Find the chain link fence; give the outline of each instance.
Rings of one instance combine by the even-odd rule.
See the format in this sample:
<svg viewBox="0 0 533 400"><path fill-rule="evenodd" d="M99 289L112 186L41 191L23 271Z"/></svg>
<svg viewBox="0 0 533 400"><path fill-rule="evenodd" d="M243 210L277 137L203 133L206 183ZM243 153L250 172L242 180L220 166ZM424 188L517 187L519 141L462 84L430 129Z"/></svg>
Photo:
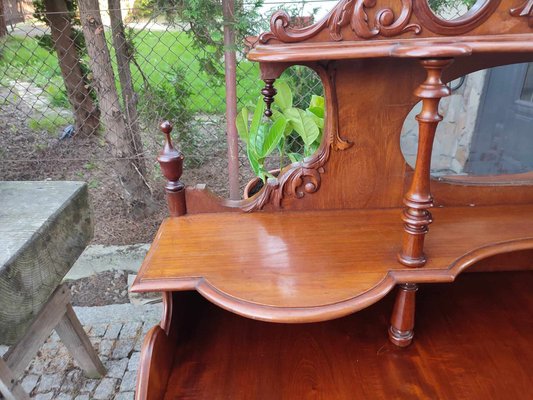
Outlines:
<svg viewBox="0 0 533 400"><path fill-rule="evenodd" d="M163 8L124 8L116 0L117 8L102 7L94 0L83 0L78 11L63 0L12 0L24 2L24 7L7 27L7 34L0 36L0 180L70 179L87 181L93 198L96 218L111 220L119 213L123 213L121 201L137 189L127 183L128 170L142 179L163 210L162 178L156 158L162 147L163 137L157 126L166 118L174 122L174 136L186 159L183 181L191 185L203 183L222 196L229 196L229 180L226 117L226 91L224 77L209 69L202 61L207 53L223 54L223 50L208 46L200 49L193 41L194 27L176 18L168 18L172 10ZM323 17L338 2L334 0L318 1L268 1L259 8L251 36L269 29L269 17L275 9L283 8L293 15L302 17L296 22L309 24ZM257 64L246 61L244 45L247 37L236 37L236 75L237 111L256 103L263 87ZM304 109L308 106L312 95L322 95L323 88L318 76L307 67L291 67L282 77L294 93L294 106ZM473 5L464 0L434 0L429 4L444 18L451 19L463 14ZM243 143L239 141L239 181L241 189L254 176ZM295 135L286 144L292 153L303 153L303 141ZM146 223L131 220L121 228L124 232L133 230L128 224L137 223L136 231L141 233ZM278 168L280 161L274 157L265 167ZM129 242L118 233L111 243ZM224 71L224 60L222 56L217 61L219 71ZM150 240L139 233L135 241Z"/></svg>
<svg viewBox="0 0 533 400"><path fill-rule="evenodd" d="M181 22L165 18L168 10L163 9L151 10L131 8L119 10L126 30L123 43L113 41L114 33L111 28L112 10L100 10L106 32L105 36L111 59L109 66L113 71L119 104L111 105L116 110L121 110L127 120L128 128L138 130L142 139L141 154L134 154L152 163L162 143L157 127L164 118L174 122L179 144L187 159L187 169L197 173L190 176L192 181L209 183L221 194L227 194L226 154L225 91L224 81L201 68L202 50L193 47L190 26ZM0 113L3 118L13 113L23 125L15 128L36 132L45 132L53 138L101 135L104 128L101 106L95 92L95 82L80 24L79 14L70 10L46 12L37 6L33 13L24 15L25 22L13 25L2 41L0 53ZM237 83L238 109L256 102L263 84L259 77L258 66L245 60L243 44L246 38L237 38ZM292 69L285 74L295 93L295 105L304 108L311 94L321 94L321 83L312 71L302 67ZM430 2L432 8L444 18L452 19L465 13L473 5L461 0ZM314 1L306 5L314 7L310 13L322 15L334 5L335 1ZM303 12L305 2L277 2L268 4L272 9L292 7L292 11ZM241 186L251 176L241 144L240 158ZM122 86L128 86L120 78L126 67L130 71L132 87L128 91ZM268 29L268 11L257 26L257 33ZM5 164L12 158L9 154L1 154ZM127 59L120 65L119 54ZM298 143L293 144L299 152Z"/></svg>
<svg viewBox="0 0 533 400"><path fill-rule="evenodd" d="M201 68L202 50L194 47L189 26L179 21L167 21L165 8L149 12L144 9L122 9L121 13L124 24L125 42L115 42L111 13L117 10L100 10L111 62L105 67L112 69L114 82L115 104L101 104L95 89L98 83L91 66L88 48L77 13L38 11L24 15L25 22L12 26L1 40L0 61L0 118L3 122L2 130L25 132L25 138L35 143L27 154L17 154L16 149L5 146L2 152L1 179L9 178L17 168L33 169L32 160L36 162L47 156L50 162L56 153L51 149L69 141L80 141L92 136L104 141L106 125L105 112L121 112L129 130L138 132L141 142L132 156L138 157L148 164L148 173L159 174L155 159L161 148L162 136L158 128L161 121L167 119L173 122L178 145L186 157L186 177L189 183L206 183L218 193L227 195L226 101L224 80ZM237 112L245 105L255 104L264 85L260 79L258 66L246 60L244 53L245 38L237 38ZM308 101L311 93L321 94L321 84L315 73L307 68L295 68L286 74L295 93L295 105ZM90 153L69 155L59 152L55 160L58 164L71 162L75 159L86 163L107 162L113 158L113 153L103 157ZM239 155L240 186L245 185L252 175L241 141ZM268 28L268 19L265 15L257 32ZM131 76L123 79L124 68ZM99 58L98 63L105 64L105 60ZM127 58L120 64L120 56ZM128 89L128 78L132 87Z"/></svg>

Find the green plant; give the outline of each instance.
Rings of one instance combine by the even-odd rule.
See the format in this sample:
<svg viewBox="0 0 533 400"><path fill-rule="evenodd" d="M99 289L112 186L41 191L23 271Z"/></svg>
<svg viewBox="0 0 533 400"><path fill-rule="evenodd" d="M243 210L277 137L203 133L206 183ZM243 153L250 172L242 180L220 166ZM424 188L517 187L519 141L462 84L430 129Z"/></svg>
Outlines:
<svg viewBox="0 0 533 400"><path fill-rule="evenodd" d="M313 95L306 110L293 106L293 95L291 89L285 81L279 81L276 86L277 90L276 99L272 107L273 114L271 118L264 117L265 106L263 100L259 98L255 107L244 107L238 115L236 121L237 130L241 139L245 142L248 159L253 172L265 183L267 177L272 177L265 167L265 160L278 149L280 160L280 170L282 167L286 156L293 162L299 162L314 153L320 144L324 125L324 97ZM303 142L303 147L300 152L292 151L287 151L287 143L290 136L295 136ZM251 122L248 120L252 114Z"/></svg>
<svg viewBox="0 0 533 400"><path fill-rule="evenodd" d="M96 163L92 161L87 161L89 162L85 163L83 167L88 171L90 171L96 169L97 167Z"/></svg>
<svg viewBox="0 0 533 400"><path fill-rule="evenodd" d="M34 118L30 118L28 121L28 127L35 131L45 131L51 135L55 135L59 133L64 127L72 123L71 119L68 118L60 114L47 114Z"/></svg>
<svg viewBox="0 0 533 400"><path fill-rule="evenodd" d="M93 179L88 182L88 188L91 189L96 189L100 187L100 183L97 179Z"/></svg>

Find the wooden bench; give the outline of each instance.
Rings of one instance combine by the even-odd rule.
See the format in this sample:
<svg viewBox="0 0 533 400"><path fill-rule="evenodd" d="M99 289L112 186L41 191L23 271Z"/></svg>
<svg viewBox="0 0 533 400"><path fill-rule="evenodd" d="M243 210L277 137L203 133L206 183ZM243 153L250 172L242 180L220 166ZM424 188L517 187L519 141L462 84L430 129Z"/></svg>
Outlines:
<svg viewBox="0 0 533 400"><path fill-rule="evenodd" d="M136 399L191 398L197 399L406 398L486 398L491 395L519 397L533 385L526 366L533 362L531 347L533 300L530 288L533 251L533 181L531 173L506 176L431 178L430 161L436 127L442 118L438 112L439 100L451 93L446 83L477 70L504 64L533 61L531 0L488 0L457 20L445 21L434 16L424 0L387 0L371 2L343 0L321 21L310 27L294 30L283 11L272 15L271 31L258 37L247 58L260 63L266 104L275 101L275 81L289 65L305 65L316 71L323 82L326 101L326 123L323 143L315 155L285 168L257 194L243 201L222 200L202 187L186 188L180 181L183 155L171 146L171 124L162 124L167 143L158 160L168 181L166 188L171 217L163 222L134 284L133 291L163 291L165 307L160 326L152 328L144 341ZM400 151L400 134L405 117L420 99L424 103L418 116L419 138L416 168L409 167ZM464 271L508 271L503 274L472 274L444 293L439 285L430 285L418 307L428 307L421 318L422 330L413 346L400 350L413 342L417 284L451 282ZM393 307L388 334L392 346L384 342L387 307ZM516 296L517 310L511 312L506 298ZM478 374L484 383L463 378L465 374ZM387 294L398 287L394 306Z"/></svg>

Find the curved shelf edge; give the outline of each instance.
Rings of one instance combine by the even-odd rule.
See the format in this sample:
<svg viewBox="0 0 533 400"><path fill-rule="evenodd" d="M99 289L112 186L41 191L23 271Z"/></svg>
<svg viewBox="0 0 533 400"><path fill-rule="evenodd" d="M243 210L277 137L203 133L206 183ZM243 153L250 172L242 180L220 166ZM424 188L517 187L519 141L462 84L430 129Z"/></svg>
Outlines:
<svg viewBox="0 0 533 400"><path fill-rule="evenodd" d="M195 289L204 297L216 305L229 311L248 318L262 321L280 323L308 323L325 321L342 317L363 309L375 303L381 299L393 289L396 284L393 277L387 274L382 281L367 291L349 299L334 303L319 306L305 307L277 307L255 303L238 299L220 291L204 279L199 284Z"/></svg>
<svg viewBox="0 0 533 400"><path fill-rule="evenodd" d="M490 244L473 250L458 258L447 268L440 269L428 267L412 269L389 270L381 281L366 291L348 299L334 303L317 306L305 307L280 307L260 304L234 297L218 289L205 278L201 277L182 279L167 279L163 284L160 280L154 283L145 280L134 284L131 291L145 291L154 290L157 284L157 290L195 290L212 303L226 310L251 319L279 323L308 323L325 321L346 316L370 306L385 297L397 284L406 283L442 283L453 282L458 275L482 260L499 254L533 249L533 237Z"/></svg>
<svg viewBox="0 0 533 400"><path fill-rule="evenodd" d="M504 241L479 247L469 252L458 258L446 269L433 269L425 267L414 269L410 269L391 271L389 273L394 279L396 284L405 283L440 283L453 282L459 274L483 260L501 254L510 253L525 250L529 250L533 249L533 237L506 241Z"/></svg>

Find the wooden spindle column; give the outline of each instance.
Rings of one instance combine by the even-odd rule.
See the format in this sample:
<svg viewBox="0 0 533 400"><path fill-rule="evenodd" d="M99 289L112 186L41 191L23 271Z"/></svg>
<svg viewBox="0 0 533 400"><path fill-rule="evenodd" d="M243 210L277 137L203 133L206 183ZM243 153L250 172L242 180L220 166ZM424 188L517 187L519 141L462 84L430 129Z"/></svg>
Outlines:
<svg viewBox="0 0 533 400"><path fill-rule="evenodd" d="M443 119L438 110L440 99L450 94L450 89L441 80L443 70L454 61L450 58L444 59L422 59L420 62L427 72L426 80L414 91L415 95L422 99L422 111L416 117L419 124L419 137L416 164L410 188L403 199L406 207L403 212L402 219L404 223L404 233L401 252L397 255L400 262L409 267L421 267L427 262L423 251L425 235L428 231L428 226L433 221L429 210L433 205L433 200L430 191L430 166L433 142L438 123Z"/></svg>
<svg viewBox="0 0 533 400"><path fill-rule="evenodd" d="M416 117L419 124L419 137L416 164L411 185L404 198L405 208L402 215L402 219L404 223L404 232L401 252L397 255L400 262L409 267L422 267L427 261L424 252L424 240L429 225L432 221L432 216L429 210L433 205L433 200L430 190L430 167L432 150L435 133L438 124L443 118L438 111L440 99L450 94L450 89L442 81L442 71L454 61L450 58L444 59L422 59L420 62L427 72L426 80L415 90L415 95L422 99L422 111ZM415 312L415 298L418 286L412 282L399 285L389 330L389 338L396 346L405 347L412 342L414 334Z"/></svg>
<svg viewBox="0 0 533 400"><path fill-rule="evenodd" d="M165 134L165 144L163 149L157 159L161 167L162 173L166 177L167 181L165 188L168 206L170 215L174 217L186 214L185 190L185 186L180 180L183 170L183 163L184 157L182 153L173 147L171 139L171 134L173 127L169 121L164 121L160 126L161 131Z"/></svg>
<svg viewBox="0 0 533 400"><path fill-rule="evenodd" d="M274 86L275 79L264 79L265 85L265 87L261 90L261 94L264 96L263 99L266 104L266 108L264 112L264 114L267 118L272 116L271 105L274 101L274 97L277 93L277 91Z"/></svg>

